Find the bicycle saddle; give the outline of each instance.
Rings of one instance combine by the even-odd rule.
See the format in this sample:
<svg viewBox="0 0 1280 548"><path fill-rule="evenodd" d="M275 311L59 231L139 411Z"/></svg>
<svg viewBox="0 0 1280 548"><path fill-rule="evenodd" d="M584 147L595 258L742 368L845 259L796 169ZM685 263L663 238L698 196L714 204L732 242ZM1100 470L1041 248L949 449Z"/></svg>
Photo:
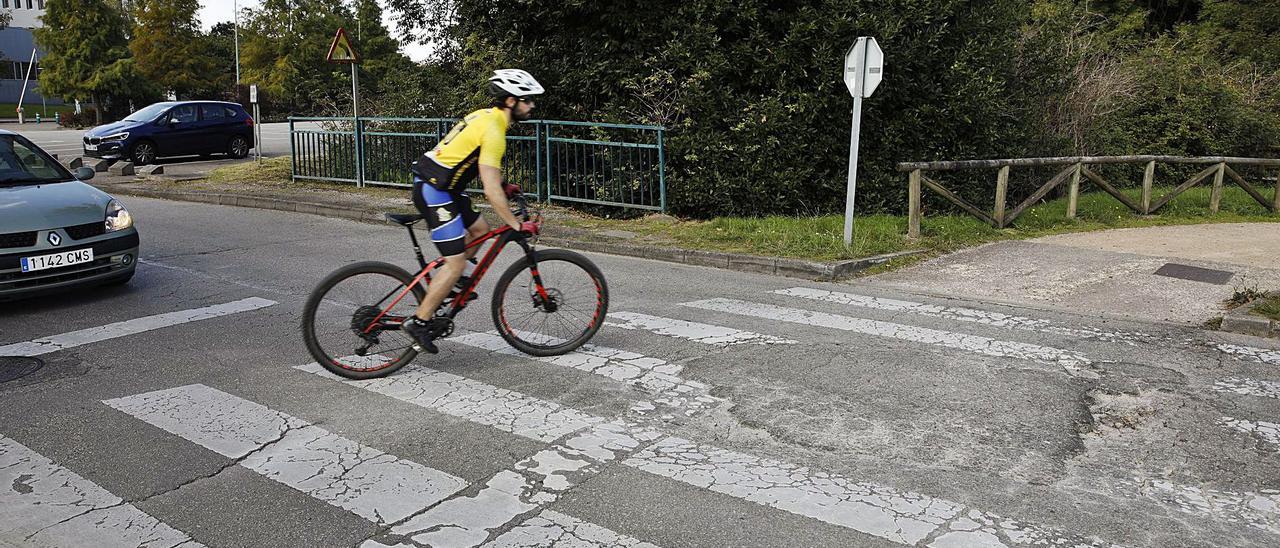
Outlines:
<svg viewBox="0 0 1280 548"><path fill-rule="evenodd" d="M423 219L423 216L419 214L400 214L386 213L385 218L388 222L406 226L408 226Z"/></svg>

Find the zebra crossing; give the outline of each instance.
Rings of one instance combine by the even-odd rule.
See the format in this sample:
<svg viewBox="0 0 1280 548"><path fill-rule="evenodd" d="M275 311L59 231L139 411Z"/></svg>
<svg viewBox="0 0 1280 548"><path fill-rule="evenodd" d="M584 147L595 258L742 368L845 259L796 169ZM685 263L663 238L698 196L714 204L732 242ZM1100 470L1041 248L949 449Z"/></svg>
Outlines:
<svg viewBox="0 0 1280 548"><path fill-rule="evenodd" d="M582 519L555 505L570 491L617 465L634 470L655 481L671 481L844 529L891 544L935 548L1017 546L1102 547L1113 543L1067 528L1038 526L963 503L687 438L670 431L678 419L698 416L726 403L709 384L689 377L684 365L643 354L643 340L618 348L590 344L561 357L529 357L511 348L496 332L456 334L445 343L507 360L566 370L631 390L622 414L610 417L436 368L425 360L384 378L356 382L335 376L316 363L281 363L295 373L460 420L543 445L541 449L488 477L467 479L433 462L414 462L370 443L330 431L309 418L279 411L211 383L182 385L100 400L100 406L225 457L230 464L364 519L378 532L360 546L612 546L657 547L656 543ZM622 333L646 333L705 354L743 347L759 353L805 344L804 329L833 330L951 352L1046 365L1078 378L1097 379L1096 360L1083 352L968 333L858 317L861 307L994 327L1085 335L1040 319L807 288L789 288L772 294L850 307L842 313L799 308L795 298L779 304L718 297L680 303L679 309L715 314L717 325L623 310L611 313L605 325ZM0 433L0 539L73 547L92 537L102 546L218 546L219 538L195 539ZM184 311L0 347L0 355L38 355L153 330L178 323L249 312L277 304L263 299L247 299L192 312ZM1216 492L1217 506L1182 502L1201 496L1166 482L1143 491L1184 511L1230 522L1245 511L1260 528L1280 535L1280 494ZM1280 398L1280 383L1237 376L1220 379L1210 390L1246 397ZM1280 447L1280 425L1260 419L1224 417L1219 426ZM1222 354L1265 364L1280 364L1280 352L1237 345L1218 345ZM791 328L769 334L732 327L744 317Z"/></svg>

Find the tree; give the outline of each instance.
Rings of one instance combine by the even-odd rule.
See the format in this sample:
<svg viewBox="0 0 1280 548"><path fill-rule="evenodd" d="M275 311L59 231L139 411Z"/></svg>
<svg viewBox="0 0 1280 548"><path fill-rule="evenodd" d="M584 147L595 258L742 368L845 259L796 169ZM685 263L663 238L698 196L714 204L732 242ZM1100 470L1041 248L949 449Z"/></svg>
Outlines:
<svg viewBox="0 0 1280 548"><path fill-rule="evenodd" d="M377 0L358 0L356 11L355 43L358 52L362 58L360 69L362 73L361 87L374 90L380 95L384 90L384 83L390 74L410 70L413 64L408 58L399 53L399 43L382 23L382 10Z"/></svg>
<svg viewBox="0 0 1280 548"><path fill-rule="evenodd" d="M179 98L190 98L197 92L206 92L212 88L217 75L214 61L208 57L207 44L202 39L196 16L199 5L198 0L134 0L132 10L136 23L129 45L139 72L156 86L176 93Z"/></svg>
<svg viewBox="0 0 1280 548"><path fill-rule="evenodd" d="M114 95L124 95L123 91L136 87L137 81L130 81L129 77L134 74L125 37L125 21L118 9L100 0L48 0L42 28L33 31L37 43L46 53L39 78L39 88L43 94L71 99L91 99L96 106L97 120L101 124L105 99Z"/></svg>
<svg viewBox="0 0 1280 548"><path fill-rule="evenodd" d="M344 4L320 0L265 0L258 9L250 11L241 21L241 73L243 82L260 86L282 107L292 112L323 113L338 114L337 106L350 101L349 71L343 66L326 63L325 57L335 30L352 22L351 12Z"/></svg>
<svg viewBox="0 0 1280 548"><path fill-rule="evenodd" d="M345 28L361 57L362 88L369 90L361 94L364 100L374 101L388 74L412 64L398 52L398 44L381 24L381 11L373 0L360 0L354 13L343 3L326 0L264 0L260 7L249 11L248 17L242 19L241 38L241 68L243 82L259 85L277 105L293 112L339 114L347 113L351 98L350 69L345 65L328 63L325 59L334 34L339 27Z"/></svg>
<svg viewBox="0 0 1280 548"><path fill-rule="evenodd" d="M212 65L210 89L199 93L212 97L220 93L224 95L235 95L230 93L235 83L235 27L233 22L223 22L215 25L205 34L200 39L205 56Z"/></svg>
<svg viewBox="0 0 1280 548"><path fill-rule="evenodd" d="M858 205L866 210L902 211L906 203L904 176L895 170L898 161L1124 153L1135 151L1231 154L1257 153L1280 141L1273 112L1280 112L1280 31L1280 0L994 0L986 3L963 0L618 0L610 3L575 0L387 0L411 36L434 44L443 61L434 64L451 89L471 90L471 104L480 104L483 79L493 67L515 66L533 71L553 99L539 104L539 117L662 124L667 128L668 196L675 211L695 215L835 212L843 202L851 99L842 85L841 61L854 36L876 36L886 52L885 81L864 106ZM969 186L956 174L955 187L989 195L988 181Z"/></svg>

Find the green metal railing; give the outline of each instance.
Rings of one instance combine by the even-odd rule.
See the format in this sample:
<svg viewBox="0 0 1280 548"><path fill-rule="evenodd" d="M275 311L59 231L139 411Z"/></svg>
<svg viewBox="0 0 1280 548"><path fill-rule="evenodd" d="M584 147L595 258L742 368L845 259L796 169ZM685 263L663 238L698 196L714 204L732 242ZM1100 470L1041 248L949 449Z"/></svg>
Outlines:
<svg viewBox="0 0 1280 548"><path fill-rule="evenodd" d="M507 137L507 150L503 162L504 178L536 192L539 200L578 203L666 211L664 127L546 120L531 120L510 127ZM346 117L289 117L293 178L365 185L408 187L412 184L409 168L420 155L434 147L457 120L440 118ZM481 193L478 180L467 190ZM316 127L298 127L298 123L310 123Z"/></svg>

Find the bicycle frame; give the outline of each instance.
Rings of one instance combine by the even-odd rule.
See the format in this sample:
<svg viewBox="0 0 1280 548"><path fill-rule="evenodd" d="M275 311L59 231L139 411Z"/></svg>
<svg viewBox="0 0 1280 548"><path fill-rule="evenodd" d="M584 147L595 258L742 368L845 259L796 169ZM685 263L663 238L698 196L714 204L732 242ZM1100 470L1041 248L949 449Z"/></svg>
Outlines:
<svg viewBox="0 0 1280 548"><path fill-rule="evenodd" d="M452 320L465 307L474 290L498 256L508 243L515 241L523 248L530 266L531 274L537 291L541 298L550 299L542 282L538 269L533 246L525 238L519 237L514 229L506 225L488 232L467 245L463 250L469 250L496 238L493 244L478 263L467 287L452 301L445 315ZM379 327L383 329L399 329L405 318L386 315L386 310L392 309L419 284L429 288L431 271L445 263L445 257L439 257L428 263L424 257L414 231L409 227L410 237L421 269L411 282L396 296L394 300L379 313L364 331L368 333Z"/></svg>

